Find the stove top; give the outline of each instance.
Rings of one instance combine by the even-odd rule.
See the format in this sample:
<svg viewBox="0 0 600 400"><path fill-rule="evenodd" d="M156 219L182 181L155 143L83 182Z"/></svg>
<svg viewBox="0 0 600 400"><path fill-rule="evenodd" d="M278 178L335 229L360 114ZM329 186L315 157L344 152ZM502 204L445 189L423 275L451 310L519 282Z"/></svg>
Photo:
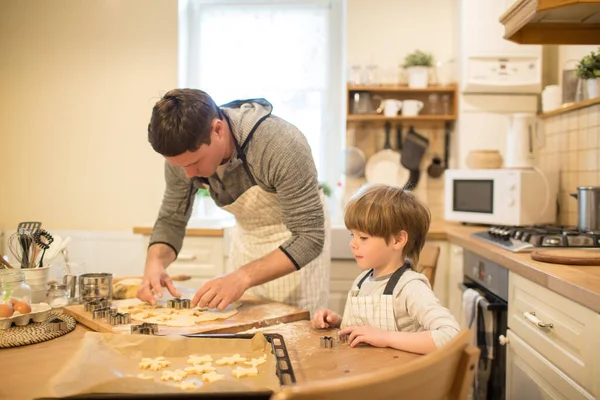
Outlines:
<svg viewBox="0 0 600 400"><path fill-rule="evenodd" d="M600 251L600 234L587 233L580 231L575 227L569 226L547 225L534 225L532 226L492 226L488 230L481 232L477 232L471 235L474 237L496 245L512 252L528 252L542 248L598 248Z"/></svg>

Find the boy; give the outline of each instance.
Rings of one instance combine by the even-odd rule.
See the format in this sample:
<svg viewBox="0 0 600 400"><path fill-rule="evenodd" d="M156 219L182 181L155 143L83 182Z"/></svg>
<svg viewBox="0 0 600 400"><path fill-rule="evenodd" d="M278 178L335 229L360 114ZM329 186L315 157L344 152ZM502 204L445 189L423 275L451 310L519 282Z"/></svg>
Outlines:
<svg viewBox="0 0 600 400"><path fill-rule="evenodd" d="M354 194L346 206L345 225L352 232L350 246L359 267L365 271L356 278L348 295L343 317L327 309L320 309L315 312L312 322L313 328L341 327L340 334L349 334L348 343L353 347L362 342L377 347L390 347L400 350L424 354L441 347L459 333L460 327L448 310L440 305L425 276L414 271L418 263L418 258L425 242L431 219L429 211L413 194L398 187L383 185L366 185Z"/></svg>

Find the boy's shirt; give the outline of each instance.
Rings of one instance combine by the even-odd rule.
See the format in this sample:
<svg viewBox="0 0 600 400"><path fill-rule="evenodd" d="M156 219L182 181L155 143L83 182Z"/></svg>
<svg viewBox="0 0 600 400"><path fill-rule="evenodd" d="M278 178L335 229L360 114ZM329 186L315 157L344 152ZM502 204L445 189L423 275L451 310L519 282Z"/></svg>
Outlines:
<svg viewBox="0 0 600 400"><path fill-rule="evenodd" d="M458 323L447 308L443 307L431 289L429 282L425 276L412 270L407 270L401 277L396 286L393 293L394 312L398 331L409 332L430 331L436 347L441 347L459 333L460 327ZM370 277L364 281L358 294L359 297L366 296L383 296L384 290L391 275L376 278ZM356 290L359 282L366 272L360 274L353 283L351 290ZM341 327L346 327L344 321L347 319L343 317Z"/></svg>

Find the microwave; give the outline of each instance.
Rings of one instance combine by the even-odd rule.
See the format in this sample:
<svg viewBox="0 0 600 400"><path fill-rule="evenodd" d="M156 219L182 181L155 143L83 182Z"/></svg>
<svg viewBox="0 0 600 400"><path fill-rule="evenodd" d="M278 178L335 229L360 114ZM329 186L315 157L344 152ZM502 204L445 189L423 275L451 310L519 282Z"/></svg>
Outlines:
<svg viewBox="0 0 600 400"><path fill-rule="evenodd" d="M552 224L556 222L558 187L558 173L545 171L534 169L451 169L445 172L445 191L444 216L446 220L466 223L517 226L547 223Z"/></svg>

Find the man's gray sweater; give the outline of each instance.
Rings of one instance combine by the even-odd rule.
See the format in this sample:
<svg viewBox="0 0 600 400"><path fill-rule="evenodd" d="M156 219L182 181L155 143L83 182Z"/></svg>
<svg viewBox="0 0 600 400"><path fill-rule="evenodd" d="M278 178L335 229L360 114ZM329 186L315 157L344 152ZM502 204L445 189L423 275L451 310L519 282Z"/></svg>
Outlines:
<svg viewBox="0 0 600 400"><path fill-rule="evenodd" d="M301 268L317 257L321 253L324 242L324 213L319 193L316 169L306 137L296 127L282 119L272 115L261 123L244 149L249 168L257 184L265 191L277 194L282 210L283 222L292 234L291 238L279 247L291 260L297 268ZM177 254L181 249L186 227L191 214L191 206L185 213L189 195L193 197L198 188L203 185L199 178L192 178L193 189L190 193L190 179L186 177L183 168L171 166L165 161L165 172L166 186L162 203L149 244L163 243L172 247ZM229 205L253 185L235 148L232 156L227 163L222 179L215 174L208 178L211 196L219 206ZM259 119L271 112L272 106L267 101L260 99L237 104L226 105L221 109L230 119L232 133L241 147L250 131Z"/></svg>

